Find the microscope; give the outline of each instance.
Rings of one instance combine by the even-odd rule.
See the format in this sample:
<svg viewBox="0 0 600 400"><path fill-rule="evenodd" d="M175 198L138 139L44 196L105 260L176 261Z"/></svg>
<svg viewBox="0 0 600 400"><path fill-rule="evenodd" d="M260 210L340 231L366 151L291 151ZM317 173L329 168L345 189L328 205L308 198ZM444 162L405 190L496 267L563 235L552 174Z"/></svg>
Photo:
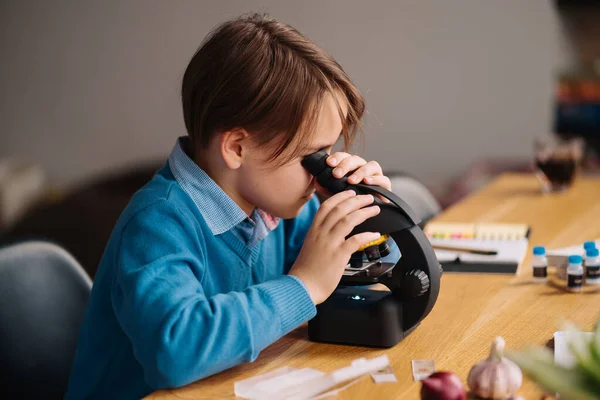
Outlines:
<svg viewBox="0 0 600 400"><path fill-rule="evenodd" d="M379 214L356 226L349 236L363 232L380 232L382 237L360 248L352 256L337 288L327 300L317 306L317 314L308 324L308 336L311 341L373 347L392 347L412 332L431 311L438 297L442 268L428 239L418 224L420 220L409 206L398 196L382 187L363 184L349 184L346 177L336 178L332 175L333 168L325 164L329 155L324 149L303 158L302 165L316 178L318 183L332 194L351 189L358 194L372 194L381 210ZM390 238L395 242L402 256L395 264L381 261L390 251L388 244ZM378 283L385 285L390 291L376 290L365 287ZM390 201L383 202L377 195Z"/></svg>

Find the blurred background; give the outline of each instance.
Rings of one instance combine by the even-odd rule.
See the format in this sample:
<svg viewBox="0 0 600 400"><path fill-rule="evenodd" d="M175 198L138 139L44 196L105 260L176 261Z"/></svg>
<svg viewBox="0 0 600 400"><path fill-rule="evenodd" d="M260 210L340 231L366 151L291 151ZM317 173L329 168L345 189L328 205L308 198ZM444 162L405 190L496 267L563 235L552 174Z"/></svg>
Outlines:
<svg viewBox="0 0 600 400"><path fill-rule="evenodd" d="M365 119L366 145L355 149L362 157L379 161L387 174L408 175L426 187L442 210L505 171L532 171L535 137L581 137L585 142L583 173L597 173L600 130L600 2L579 0L427 1L273 1L269 0L173 1L132 1L108 0L103 2L4 0L0 2L0 88L0 245L28 238L44 238L58 243L74 254L92 278L113 225L133 193L144 184L165 161L177 137L185 134L179 98L180 81L187 63L207 33L220 22L250 11L266 12L296 28L336 57L366 97L368 112Z"/></svg>

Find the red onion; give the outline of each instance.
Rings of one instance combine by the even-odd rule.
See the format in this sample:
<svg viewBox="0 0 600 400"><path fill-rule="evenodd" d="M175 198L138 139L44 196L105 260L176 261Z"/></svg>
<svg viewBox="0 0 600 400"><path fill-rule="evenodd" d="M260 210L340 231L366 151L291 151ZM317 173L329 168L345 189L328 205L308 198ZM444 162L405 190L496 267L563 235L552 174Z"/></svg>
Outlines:
<svg viewBox="0 0 600 400"><path fill-rule="evenodd" d="M450 372L439 371L422 380L422 386L420 394L422 400L466 400L466 391L464 385L458 376Z"/></svg>

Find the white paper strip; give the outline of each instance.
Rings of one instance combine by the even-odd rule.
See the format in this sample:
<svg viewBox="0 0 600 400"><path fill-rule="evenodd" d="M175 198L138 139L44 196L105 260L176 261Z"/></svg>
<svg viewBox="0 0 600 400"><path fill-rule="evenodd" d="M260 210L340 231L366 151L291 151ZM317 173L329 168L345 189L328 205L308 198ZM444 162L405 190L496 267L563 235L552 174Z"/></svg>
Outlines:
<svg viewBox="0 0 600 400"><path fill-rule="evenodd" d="M285 367L271 372L234 383L235 395L243 398L260 400L273 398L294 400L309 399L344 382L384 369L390 364L387 354L370 360L360 359L353 361L351 365L337 370L328 375L320 371L308 368L300 369Z"/></svg>

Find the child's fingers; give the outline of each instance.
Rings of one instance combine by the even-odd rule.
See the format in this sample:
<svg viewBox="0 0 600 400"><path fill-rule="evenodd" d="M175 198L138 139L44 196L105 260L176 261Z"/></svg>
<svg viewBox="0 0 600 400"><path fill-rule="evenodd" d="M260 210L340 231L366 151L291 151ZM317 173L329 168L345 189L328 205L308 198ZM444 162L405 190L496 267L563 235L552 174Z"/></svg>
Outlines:
<svg viewBox="0 0 600 400"><path fill-rule="evenodd" d="M333 227L332 232L332 236L341 238L342 240L350 234L354 228L362 223L368 219L373 217L380 213L380 206L369 206L354 211L345 217L340 220L337 225Z"/></svg>
<svg viewBox="0 0 600 400"><path fill-rule="evenodd" d="M348 199L356 196L356 192L352 190L345 190L347 191L340 192L332 196L323 202L315 216L313 224L316 224L319 229L327 217L339 204Z"/></svg>
<svg viewBox="0 0 600 400"><path fill-rule="evenodd" d="M348 177L348 181L355 184L361 182L365 177L374 176L379 176L383 174L382 170L379 164L375 161L370 161L355 171Z"/></svg>
<svg viewBox="0 0 600 400"><path fill-rule="evenodd" d="M326 161L327 163L330 167L334 167L338 165L341 161L351 156L350 154L343 152L337 152L332 154L328 157Z"/></svg>
<svg viewBox="0 0 600 400"><path fill-rule="evenodd" d="M356 211L373 203L374 199L373 195L361 195L346 199L341 202L326 215L323 222L321 223L321 227L324 231L329 232L342 220L349 220L349 215Z"/></svg>
<svg viewBox="0 0 600 400"><path fill-rule="evenodd" d="M390 180L387 176L381 175L377 176L368 176L363 179L364 182L369 185L379 186L391 191L391 182Z"/></svg>
<svg viewBox="0 0 600 400"><path fill-rule="evenodd" d="M357 251L361 246L368 244L368 243L378 239L382 235L377 232L364 232L352 236L346 240L342 246L342 250L348 253L353 253Z"/></svg>
<svg viewBox="0 0 600 400"><path fill-rule="evenodd" d="M333 176L336 178L340 178L346 175L348 172L353 171L367 164L367 163L364 159L360 157L355 155L350 155L352 156L346 158L339 162L337 167L333 171Z"/></svg>
<svg viewBox="0 0 600 400"><path fill-rule="evenodd" d="M356 184L362 181L367 175L363 169L365 167L362 167L357 170L350 176L348 178L348 183L352 184Z"/></svg>
<svg viewBox="0 0 600 400"><path fill-rule="evenodd" d="M382 175L378 176L372 176L366 177L362 180L368 185L379 186L388 190L392 192L391 186L391 182L389 178L385 176ZM388 199L378 194L377 193L377 197L385 203L391 203Z"/></svg>
<svg viewBox="0 0 600 400"><path fill-rule="evenodd" d="M381 169L378 163L374 161L371 161L366 164L355 171L348 177L348 182L354 184L361 182L365 177L374 176L378 176L382 175Z"/></svg>

